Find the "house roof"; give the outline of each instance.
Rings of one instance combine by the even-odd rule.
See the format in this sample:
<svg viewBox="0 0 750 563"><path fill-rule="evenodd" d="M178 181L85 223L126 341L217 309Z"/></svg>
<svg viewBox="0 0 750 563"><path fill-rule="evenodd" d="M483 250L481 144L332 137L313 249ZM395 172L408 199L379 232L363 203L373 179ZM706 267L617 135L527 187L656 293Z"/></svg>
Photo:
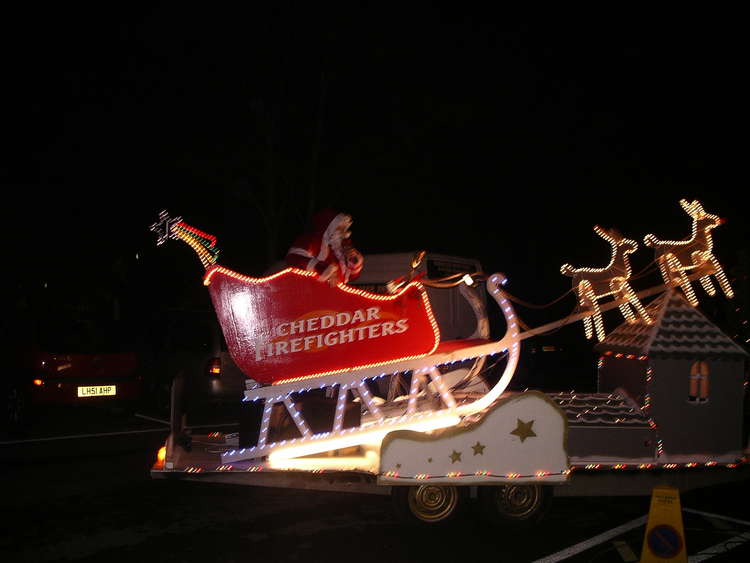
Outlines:
<svg viewBox="0 0 750 563"><path fill-rule="evenodd" d="M637 406L622 395L616 392L610 393L592 393L565 392L561 393L548 393L549 397L558 404L565 413L570 426L603 427L617 426L627 428L649 427L648 419Z"/></svg>
<svg viewBox="0 0 750 563"><path fill-rule="evenodd" d="M625 322L609 334L595 349L601 352L612 351L638 355L673 358L682 357L692 358L697 357L740 357L748 355L746 351L725 334L696 308L689 304L682 294L672 289L667 291L649 304L646 309L654 320L653 324L646 324L640 316L633 324Z"/></svg>

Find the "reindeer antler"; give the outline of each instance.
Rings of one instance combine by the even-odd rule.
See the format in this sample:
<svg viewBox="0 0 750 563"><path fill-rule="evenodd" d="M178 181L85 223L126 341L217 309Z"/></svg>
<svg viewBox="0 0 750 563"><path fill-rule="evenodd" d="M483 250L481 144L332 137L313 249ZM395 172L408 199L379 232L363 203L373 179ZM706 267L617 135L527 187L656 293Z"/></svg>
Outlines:
<svg viewBox="0 0 750 563"><path fill-rule="evenodd" d="M602 238L608 242L612 242L612 238L608 231L599 225L595 225L593 228L594 232Z"/></svg>
<svg viewBox="0 0 750 563"><path fill-rule="evenodd" d="M697 217L706 213L704 210L701 203L697 200L693 200L692 203L685 199L681 199L679 202L682 208L692 217Z"/></svg>

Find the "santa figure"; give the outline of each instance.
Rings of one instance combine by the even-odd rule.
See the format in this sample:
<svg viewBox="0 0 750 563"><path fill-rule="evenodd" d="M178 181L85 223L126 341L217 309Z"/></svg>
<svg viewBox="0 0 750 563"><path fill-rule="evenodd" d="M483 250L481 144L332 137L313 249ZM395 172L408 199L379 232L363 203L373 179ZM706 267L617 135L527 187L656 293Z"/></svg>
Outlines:
<svg viewBox="0 0 750 563"><path fill-rule="evenodd" d="M345 213L340 213L330 209L324 209L314 215L312 220L313 230L303 234L294 241L286 256L287 265L317 273L319 281L335 285L342 282L346 283L357 278L363 267L363 255L352 246L350 227L352 223L352 217Z"/></svg>

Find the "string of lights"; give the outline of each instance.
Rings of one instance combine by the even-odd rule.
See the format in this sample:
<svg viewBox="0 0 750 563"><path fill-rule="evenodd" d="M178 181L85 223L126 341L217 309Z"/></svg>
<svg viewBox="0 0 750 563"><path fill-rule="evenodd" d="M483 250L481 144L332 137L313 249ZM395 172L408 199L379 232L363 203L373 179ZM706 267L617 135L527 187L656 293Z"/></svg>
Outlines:
<svg viewBox="0 0 750 563"><path fill-rule="evenodd" d="M568 475L574 472L616 471L626 471L630 472L664 470L714 468L735 469L746 463L748 459L744 457L733 463L721 463L714 460L703 461L656 463L574 463L566 470L559 472L540 470L530 474L523 474L516 472L510 472L503 474L497 474L487 470L481 470L468 473L464 473L459 471L442 474L419 473L414 475L403 475L399 472L394 470L378 473L383 477L394 480L421 480L458 479L464 477L483 477L506 480L519 480L540 479L563 475ZM273 467L257 464L246 466L240 462L236 464L224 464L211 468L204 466L188 466L180 470L186 473L221 472L251 472L270 471L275 472L296 471L300 468L289 468ZM340 469L313 468L305 471L319 474L340 471Z"/></svg>
<svg viewBox="0 0 750 563"><path fill-rule="evenodd" d="M188 244L197 254L204 268L207 269L217 262L219 251L215 246L216 242L216 238L201 231L183 222L179 222L171 227L171 232L174 236Z"/></svg>

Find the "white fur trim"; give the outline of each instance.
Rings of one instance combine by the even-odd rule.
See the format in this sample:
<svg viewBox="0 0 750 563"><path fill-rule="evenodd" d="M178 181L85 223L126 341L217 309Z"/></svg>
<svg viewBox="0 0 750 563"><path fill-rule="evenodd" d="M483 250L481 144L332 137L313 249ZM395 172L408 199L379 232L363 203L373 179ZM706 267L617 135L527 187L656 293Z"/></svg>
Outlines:
<svg viewBox="0 0 750 563"><path fill-rule="evenodd" d="M287 253L287 254L291 254L298 255L308 258L312 258L313 256L310 252L302 248L296 247L291 247Z"/></svg>

